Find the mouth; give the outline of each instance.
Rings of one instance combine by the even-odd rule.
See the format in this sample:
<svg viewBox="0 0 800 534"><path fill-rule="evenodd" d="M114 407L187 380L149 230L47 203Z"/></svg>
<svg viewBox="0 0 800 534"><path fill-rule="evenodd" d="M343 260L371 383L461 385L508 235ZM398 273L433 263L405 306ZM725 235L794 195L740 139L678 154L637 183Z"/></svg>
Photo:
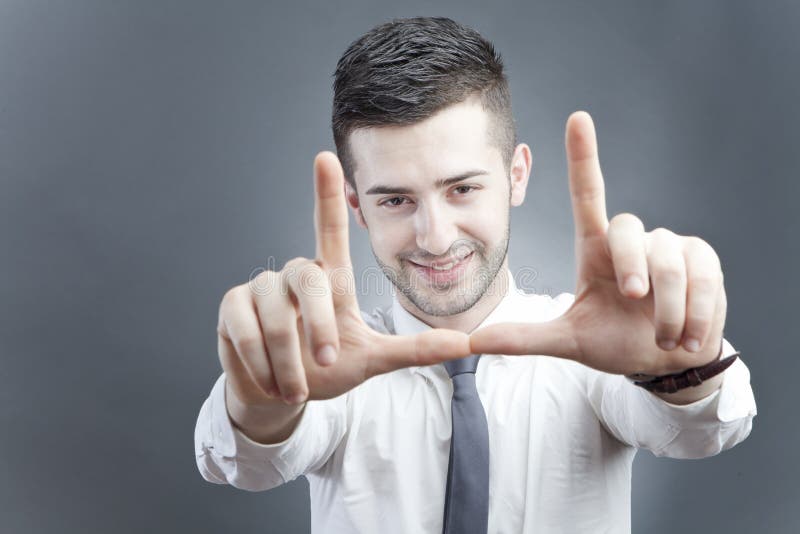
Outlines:
<svg viewBox="0 0 800 534"><path fill-rule="evenodd" d="M437 263L429 265L422 265L408 260L417 272L430 281L437 283L449 282L457 279L464 271L474 255L474 251L463 258L458 260L454 260L444 263Z"/></svg>

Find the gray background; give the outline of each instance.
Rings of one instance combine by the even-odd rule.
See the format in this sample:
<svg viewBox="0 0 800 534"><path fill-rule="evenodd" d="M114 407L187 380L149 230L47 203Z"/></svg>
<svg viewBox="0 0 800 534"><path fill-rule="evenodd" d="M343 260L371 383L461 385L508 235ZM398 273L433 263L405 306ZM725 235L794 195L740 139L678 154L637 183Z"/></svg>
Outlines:
<svg viewBox="0 0 800 534"><path fill-rule="evenodd" d="M220 372L214 335L219 301L227 288L245 282L253 270L314 254L311 163L318 150L333 148L329 125L332 74L338 57L352 40L376 24L397 16L445 15L474 27L495 42L507 62L520 136L533 150L533 174L526 204L512 212L511 268L535 270L525 289L553 294L574 290L572 228L563 149L564 122L571 110L588 109L597 124L610 215L629 210L642 218L648 230L661 226L707 239L722 258L729 304L726 332L751 369L759 411L751 436L732 450L703 461L659 460L644 450L637 455L633 485L633 532L800 532L795 388L799 371L796 336L798 199L798 27L800 8L797 2L499 2L449 3L299 2L290 8L261 2L4 1L0 1L0 242L2 249L0 344L0 530L7 532L308 532L307 482L303 479L262 494L206 483L196 470L192 439L197 412ZM366 236L350 220L356 269L375 268ZM388 300L374 291L360 299L365 310Z"/></svg>

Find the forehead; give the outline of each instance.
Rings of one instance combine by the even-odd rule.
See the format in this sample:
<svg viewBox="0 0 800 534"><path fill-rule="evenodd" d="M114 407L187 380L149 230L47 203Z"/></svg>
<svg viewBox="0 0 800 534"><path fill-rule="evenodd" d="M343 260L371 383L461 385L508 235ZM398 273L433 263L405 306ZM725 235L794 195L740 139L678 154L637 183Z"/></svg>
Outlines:
<svg viewBox="0 0 800 534"><path fill-rule="evenodd" d="M478 100L472 99L448 107L428 118L415 124L403 126L386 126L357 129L350 134L350 148L355 168L354 177L358 191L364 191L374 184L401 184L421 187L442 177L477 168L491 170L503 162L496 147L488 143L489 118Z"/></svg>

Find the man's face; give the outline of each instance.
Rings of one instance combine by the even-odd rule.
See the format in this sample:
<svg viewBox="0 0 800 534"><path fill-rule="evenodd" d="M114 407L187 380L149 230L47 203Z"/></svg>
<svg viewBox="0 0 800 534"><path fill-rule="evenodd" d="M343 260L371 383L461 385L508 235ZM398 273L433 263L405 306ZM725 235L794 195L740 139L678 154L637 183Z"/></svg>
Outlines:
<svg viewBox="0 0 800 534"><path fill-rule="evenodd" d="M505 261L509 238L510 180L499 150L488 140L489 117L477 100L470 100L449 107L415 125L357 129L349 136L358 195L348 188L348 198L360 224L368 229L372 250L379 265L397 289L418 309L431 316L448 316L466 311L481 299ZM522 203L517 191L515 203Z"/></svg>

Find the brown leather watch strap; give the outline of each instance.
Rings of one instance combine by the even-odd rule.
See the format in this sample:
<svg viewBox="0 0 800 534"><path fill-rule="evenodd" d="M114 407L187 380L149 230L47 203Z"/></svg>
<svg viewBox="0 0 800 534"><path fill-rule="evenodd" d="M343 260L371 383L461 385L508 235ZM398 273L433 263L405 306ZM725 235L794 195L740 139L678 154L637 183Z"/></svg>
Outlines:
<svg viewBox="0 0 800 534"><path fill-rule="evenodd" d="M721 373L733 364L740 353L737 352L722 359L713 361L708 364L702 366L689 369L678 373L656 377L655 379L646 381L633 381L634 384L652 392L661 393L673 393L685 388L696 386L712 377Z"/></svg>

